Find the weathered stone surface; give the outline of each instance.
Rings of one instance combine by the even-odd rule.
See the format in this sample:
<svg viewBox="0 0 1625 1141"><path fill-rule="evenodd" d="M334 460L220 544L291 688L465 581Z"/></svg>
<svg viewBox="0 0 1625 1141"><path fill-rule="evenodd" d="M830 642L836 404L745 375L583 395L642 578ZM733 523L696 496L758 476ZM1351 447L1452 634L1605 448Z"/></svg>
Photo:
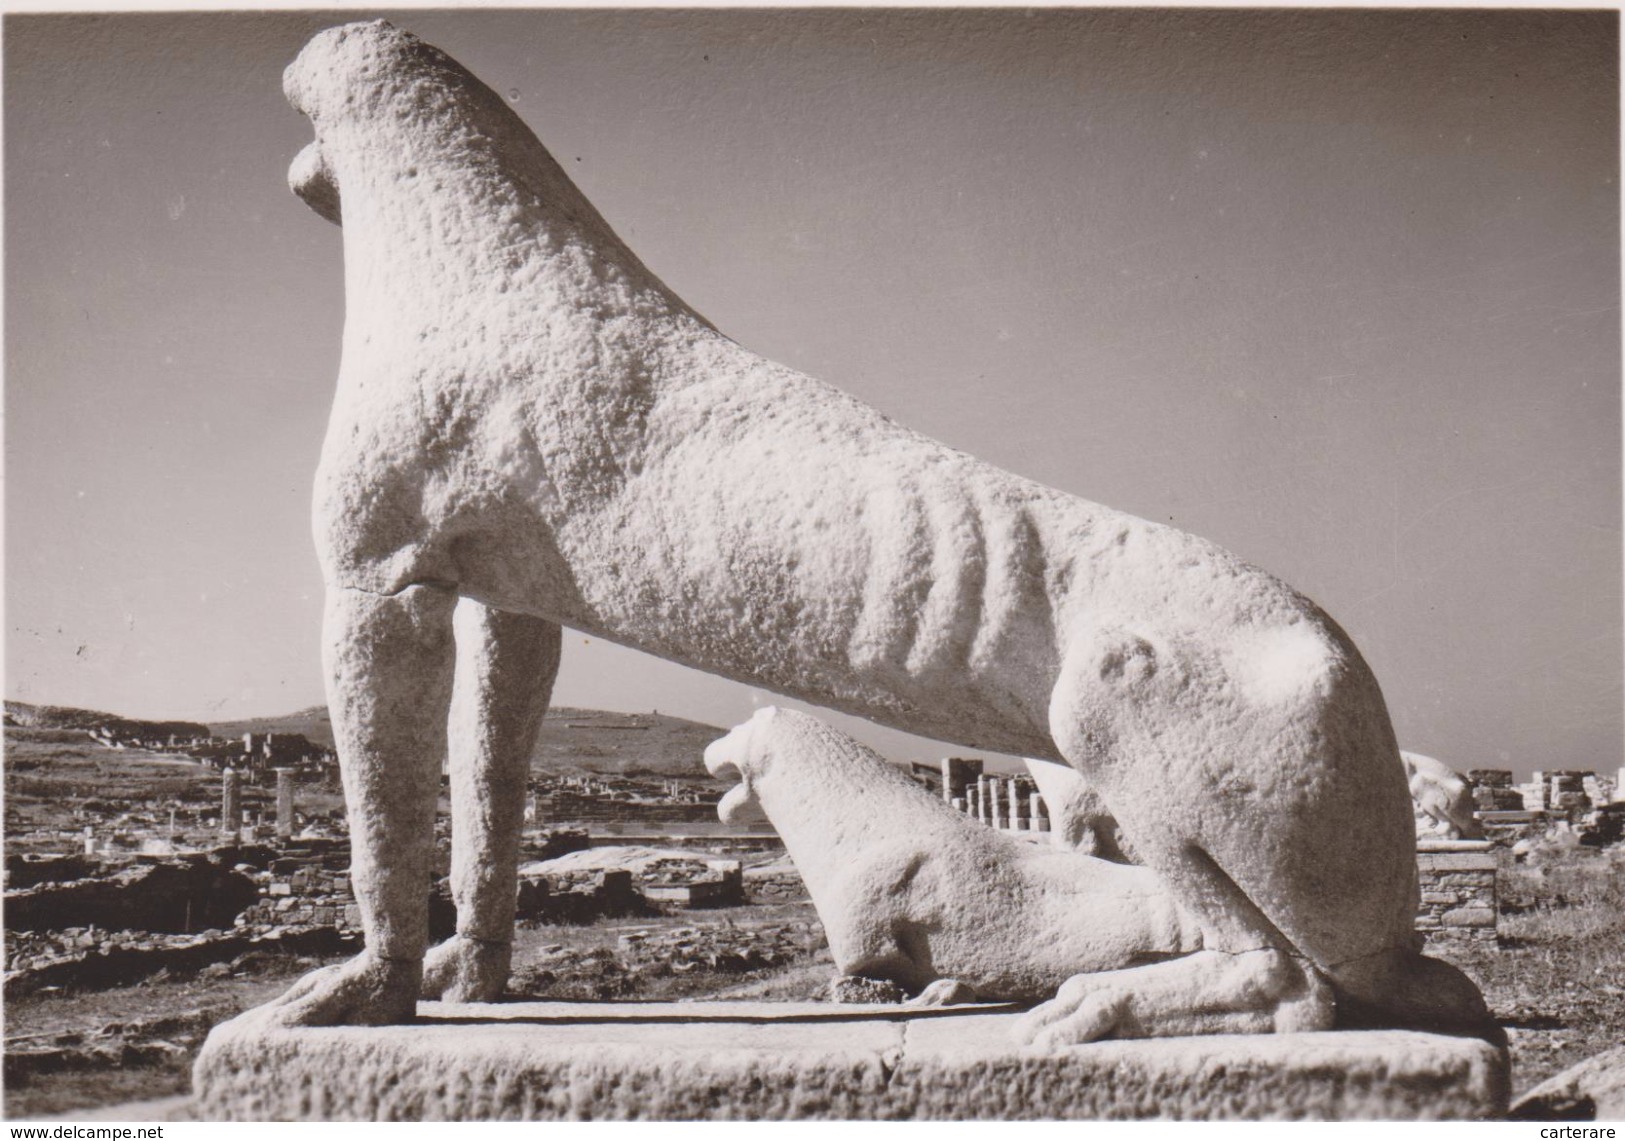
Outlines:
<svg viewBox="0 0 1625 1141"><path fill-rule="evenodd" d="M1110 970L1201 948L1200 932L1148 868L1133 867L1015 838L963 816L856 740L803 713L768 707L706 749L704 762L712 775L740 781L718 806L724 821L753 808L765 812L786 845L820 914L838 972L895 981L912 994L938 979L958 979L983 999L1047 998L1072 975Z"/></svg>
<svg viewBox="0 0 1625 1141"><path fill-rule="evenodd" d="M1055 1043L1107 1034L1299 1028L1322 974L1350 1004L1389 1024L1481 1021L1484 1009L1472 985L1411 947L1416 884L1406 780L1378 684L1343 631L1300 593L1204 540L1037 485L918 435L826 385L762 358L723 336L647 271L503 100L439 51L381 21L325 30L285 73L285 92L316 132L289 172L293 187L317 213L344 226L346 309L343 361L315 488L315 533L328 592L323 660L351 815L355 889L369 944L364 957L297 985L280 1016L293 1023L401 1021L424 983L429 839L455 678L512 644L537 664L557 659L558 625L947 742L1070 763L1085 773L1140 858L1202 927L1204 952L1067 991L1043 1031ZM510 811L510 749L545 704L550 669L495 671L487 694L453 714L452 766L475 774L463 798L482 837L458 867L461 937L429 966L430 991L488 993L503 974ZM489 611L496 639L467 651L451 631L458 598Z"/></svg>
<svg viewBox="0 0 1625 1141"><path fill-rule="evenodd" d="M832 1003L854 1005L896 1004L905 1001L906 995L895 982L863 976L846 974L831 979L820 996Z"/></svg>
<svg viewBox="0 0 1625 1141"><path fill-rule="evenodd" d="M1511 1116L1519 1120L1618 1121L1625 1120L1625 1044L1588 1059L1546 1080L1524 1094L1512 1107Z"/></svg>
<svg viewBox="0 0 1625 1141"><path fill-rule="evenodd" d="M1505 1055L1478 1040L1389 1031L1102 1042L1054 1052L1018 1047L1010 1034L1015 1014L906 1011L898 1008L733 1003L691 1004L507 1004L491 1007L424 1004L420 1024L396 1028L284 1028L268 1024L263 1008L215 1028L195 1065L197 1116L203 1120L1176 1119L1486 1119L1504 1114L1508 1088Z"/></svg>
<svg viewBox="0 0 1625 1141"><path fill-rule="evenodd" d="M1487 872L1493 874L1496 868L1496 858L1486 845L1486 850L1474 852L1428 852L1424 850L1420 855L1422 862L1435 873L1460 872Z"/></svg>
<svg viewBox="0 0 1625 1141"><path fill-rule="evenodd" d="M1432 938L1465 938L1493 940L1496 934L1497 912L1496 878L1497 862L1492 846L1488 841L1421 839L1418 843L1417 864L1422 891L1417 926Z"/></svg>

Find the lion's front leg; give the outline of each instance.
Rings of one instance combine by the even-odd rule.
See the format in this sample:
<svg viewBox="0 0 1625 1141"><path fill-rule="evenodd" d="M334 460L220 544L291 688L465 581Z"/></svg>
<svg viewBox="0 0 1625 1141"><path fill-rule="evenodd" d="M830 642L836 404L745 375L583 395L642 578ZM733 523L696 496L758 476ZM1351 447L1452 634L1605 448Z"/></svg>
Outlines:
<svg viewBox="0 0 1625 1141"><path fill-rule="evenodd" d="M290 1025L381 1024L409 1021L415 1013L427 936L434 820L454 669L452 615L457 596L446 590L416 585L390 597L337 587L329 589L324 624L324 663L329 704L346 795L352 850L351 882L362 917L367 949L350 962L308 975L276 1002L275 1019Z"/></svg>
<svg viewBox="0 0 1625 1141"><path fill-rule="evenodd" d="M519 845L530 760L559 666L562 632L557 623L497 610L464 598L455 611L457 663L449 730L453 830L451 884L458 917L456 935L430 951L425 963L422 997L471 1002L495 1001L505 989L511 964Z"/></svg>

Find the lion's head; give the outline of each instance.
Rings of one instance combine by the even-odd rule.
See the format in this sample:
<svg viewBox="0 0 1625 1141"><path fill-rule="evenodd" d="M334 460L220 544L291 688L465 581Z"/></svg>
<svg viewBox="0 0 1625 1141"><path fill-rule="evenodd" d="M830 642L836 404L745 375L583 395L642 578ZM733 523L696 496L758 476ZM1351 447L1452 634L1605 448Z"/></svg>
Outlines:
<svg viewBox="0 0 1625 1141"><path fill-rule="evenodd" d="M580 196L505 101L444 52L382 19L326 29L313 37L284 72L283 86L288 102L310 120L317 138L296 156L289 170L290 188L318 214L339 223L345 182L364 178L381 186L418 181L428 188L451 188L470 175L491 185L505 181L561 205Z"/></svg>

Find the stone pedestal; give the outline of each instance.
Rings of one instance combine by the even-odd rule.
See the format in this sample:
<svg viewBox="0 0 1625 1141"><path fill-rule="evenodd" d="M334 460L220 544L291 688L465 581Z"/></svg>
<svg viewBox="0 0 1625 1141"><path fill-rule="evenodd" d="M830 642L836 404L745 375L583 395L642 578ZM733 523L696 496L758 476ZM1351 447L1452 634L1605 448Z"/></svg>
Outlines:
<svg viewBox="0 0 1625 1141"><path fill-rule="evenodd" d="M1415 927L1432 938L1459 938L1483 940L1492 944L1496 938L1498 910L1496 881L1498 864L1493 845L1487 840L1419 840L1416 847L1421 901Z"/></svg>
<svg viewBox="0 0 1625 1141"><path fill-rule="evenodd" d="M214 1028L193 1071L198 1117L203 1120L343 1120L1242 1119L1487 1119L1505 1114L1509 1077L1504 1053L1479 1040L1389 1030L1103 1042L1051 1052L1015 1045L1010 1033L1017 1014L1005 1007L960 1007L928 1012L885 1007L728 1002L669 1004L516 1003L490 1006L424 1003L414 1026L285 1029L267 1025L262 1008Z"/></svg>

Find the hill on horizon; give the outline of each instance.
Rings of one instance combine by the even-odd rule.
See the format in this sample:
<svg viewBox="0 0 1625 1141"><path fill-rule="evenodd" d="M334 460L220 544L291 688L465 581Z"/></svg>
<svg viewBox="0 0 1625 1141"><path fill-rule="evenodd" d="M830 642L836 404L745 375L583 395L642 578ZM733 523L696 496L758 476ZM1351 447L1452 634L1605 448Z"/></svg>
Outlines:
<svg viewBox="0 0 1625 1141"><path fill-rule="evenodd" d="M161 721L125 717L100 711L6 700L4 710L7 721L26 728L91 731L107 728L122 736L134 736L165 739L171 736L192 737L209 735L209 727L202 723L175 720Z"/></svg>
<svg viewBox="0 0 1625 1141"><path fill-rule="evenodd" d="M634 714L556 706L547 712L532 760L533 768L551 772L708 778L702 759L704 747L727 733L724 729L658 713ZM318 744L333 746L333 732L327 707L315 706L279 716L244 719L210 724L215 736L238 737L245 733L297 733Z"/></svg>
<svg viewBox="0 0 1625 1141"><path fill-rule="evenodd" d="M551 772L586 772L590 774L651 775L658 777L708 777L702 757L706 746L726 734L726 730L654 712L647 714L615 714L602 709L578 709L561 705L547 711L530 765ZM210 725L215 736L241 736L245 733L298 733L317 744L333 745L333 723L324 705L314 705L280 717L253 717Z"/></svg>
<svg viewBox="0 0 1625 1141"><path fill-rule="evenodd" d="M710 779L703 766L703 748L726 733L724 729L658 713L634 714L556 706L548 711L531 763L537 770L573 774L632 775ZM325 706L314 706L282 715L208 723L141 720L98 711L7 700L4 709L9 722L29 728L91 731L108 725L121 733L162 738L173 735L239 738L245 733L298 734L315 743L331 747L334 742L330 714Z"/></svg>

